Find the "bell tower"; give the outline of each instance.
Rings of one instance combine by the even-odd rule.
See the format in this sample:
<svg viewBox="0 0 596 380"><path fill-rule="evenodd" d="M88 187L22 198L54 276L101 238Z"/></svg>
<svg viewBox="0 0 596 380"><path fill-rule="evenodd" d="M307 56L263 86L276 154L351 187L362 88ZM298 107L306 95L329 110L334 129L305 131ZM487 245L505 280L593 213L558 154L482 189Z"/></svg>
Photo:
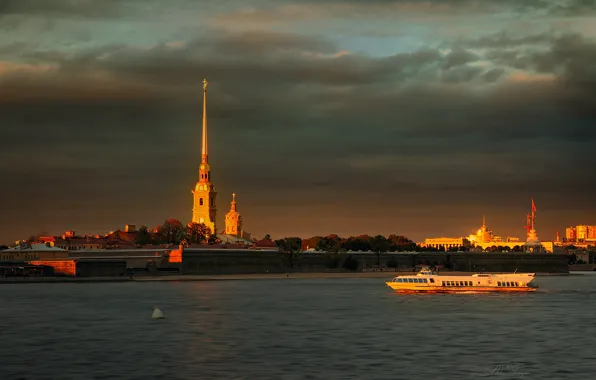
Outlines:
<svg viewBox="0 0 596 380"><path fill-rule="evenodd" d="M234 192L232 196L230 211L227 213L225 223L226 221L225 234L235 236L241 239L242 231L242 220L241 216L237 210L236 195Z"/></svg>
<svg viewBox="0 0 596 380"><path fill-rule="evenodd" d="M199 180L192 191L193 199L192 222L199 223L203 223L211 229L212 233L216 233L216 194L215 187L211 182L211 169L208 160L208 146L207 123L206 107L207 89L208 82L204 78L203 85L203 108L202 131L202 148L201 163L199 169Z"/></svg>

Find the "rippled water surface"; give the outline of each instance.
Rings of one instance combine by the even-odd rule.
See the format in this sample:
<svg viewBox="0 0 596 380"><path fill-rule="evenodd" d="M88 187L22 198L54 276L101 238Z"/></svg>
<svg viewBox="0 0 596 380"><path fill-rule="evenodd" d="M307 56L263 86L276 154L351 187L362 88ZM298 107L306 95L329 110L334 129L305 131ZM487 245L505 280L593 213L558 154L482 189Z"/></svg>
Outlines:
<svg viewBox="0 0 596 380"><path fill-rule="evenodd" d="M538 277L539 291L533 294L475 295L396 295L379 279L320 279L70 284L0 284L0 380L130 379L450 379L505 378L545 379L596 379L596 323L596 275ZM158 305L167 317L163 320L151 320L153 305Z"/></svg>

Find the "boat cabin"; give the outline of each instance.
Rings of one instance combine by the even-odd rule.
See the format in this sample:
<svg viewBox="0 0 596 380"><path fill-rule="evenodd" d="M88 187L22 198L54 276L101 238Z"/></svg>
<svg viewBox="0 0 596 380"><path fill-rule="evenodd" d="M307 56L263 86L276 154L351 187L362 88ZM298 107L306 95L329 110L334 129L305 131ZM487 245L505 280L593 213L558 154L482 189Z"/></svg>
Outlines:
<svg viewBox="0 0 596 380"><path fill-rule="evenodd" d="M392 282L403 283L424 283L428 284L429 283L434 284L436 279L432 278L426 278L406 277L395 277Z"/></svg>

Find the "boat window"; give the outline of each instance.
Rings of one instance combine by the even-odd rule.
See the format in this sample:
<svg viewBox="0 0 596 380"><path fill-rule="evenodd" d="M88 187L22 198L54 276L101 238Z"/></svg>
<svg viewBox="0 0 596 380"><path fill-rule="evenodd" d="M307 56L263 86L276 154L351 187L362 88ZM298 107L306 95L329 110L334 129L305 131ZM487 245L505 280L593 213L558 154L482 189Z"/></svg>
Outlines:
<svg viewBox="0 0 596 380"><path fill-rule="evenodd" d="M497 282L497 286L501 286L501 282Z"/></svg>
<svg viewBox="0 0 596 380"><path fill-rule="evenodd" d="M430 278L430 283L434 283L434 279L432 278Z"/></svg>
<svg viewBox="0 0 596 380"><path fill-rule="evenodd" d="M506 282L506 285L509 286L510 286L510 282Z"/></svg>
<svg viewBox="0 0 596 380"><path fill-rule="evenodd" d="M413 279L411 278L409 278L408 281L409 283L413 283Z"/></svg>

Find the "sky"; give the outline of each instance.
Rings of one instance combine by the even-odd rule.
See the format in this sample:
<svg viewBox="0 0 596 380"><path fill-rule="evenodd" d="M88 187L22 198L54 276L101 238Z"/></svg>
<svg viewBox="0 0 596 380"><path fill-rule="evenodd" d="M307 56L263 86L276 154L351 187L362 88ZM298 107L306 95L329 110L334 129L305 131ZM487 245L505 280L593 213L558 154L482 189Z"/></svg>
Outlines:
<svg viewBox="0 0 596 380"><path fill-rule="evenodd" d="M425 1L375 0L254 0L203 1L187 0L0 0L0 242L8 243L39 233L105 233L128 224L156 226L171 216L187 223L191 218L192 194L200 161L202 79L208 78L209 159L217 194L218 226L223 227L232 192L236 193L245 228L256 237L380 234L401 234L418 241L427 237L464 237L478 229L485 214L488 226L500 235L524 237L525 218L534 197L538 209L536 223L540 239L551 240L568 225L596 223L596 0L429 0Z"/></svg>

